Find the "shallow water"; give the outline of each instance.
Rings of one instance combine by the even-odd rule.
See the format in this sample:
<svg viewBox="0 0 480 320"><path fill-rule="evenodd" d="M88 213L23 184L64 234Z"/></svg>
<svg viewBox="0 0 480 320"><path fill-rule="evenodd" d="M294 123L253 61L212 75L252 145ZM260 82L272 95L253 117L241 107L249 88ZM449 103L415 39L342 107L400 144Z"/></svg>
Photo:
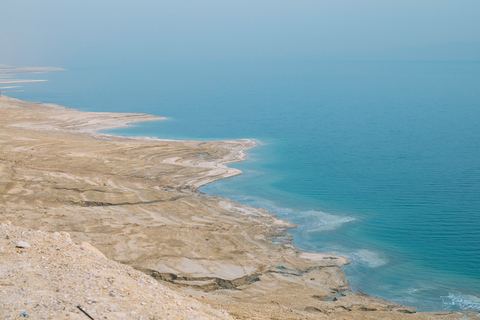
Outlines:
<svg viewBox="0 0 480 320"><path fill-rule="evenodd" d="M36 76L49 82L25 84L22 92L9 94L25 100L51 102L90 111L143 112L169 117L164 121L139 124L127 129L111 130L116 134L185 139L255 138L262 143L250 151L249 161L233 165L246 174L205 186L200 191L227 196L245 204L266 208L280 217L298 224L299 228L291 231L298 246L309 250L333 252L348 256L353 264L345 269L356 290L426 310L480 309L480 272L480 128L480 62L310 62L260 63L184 63L97 69L79 69Z"/></svg>

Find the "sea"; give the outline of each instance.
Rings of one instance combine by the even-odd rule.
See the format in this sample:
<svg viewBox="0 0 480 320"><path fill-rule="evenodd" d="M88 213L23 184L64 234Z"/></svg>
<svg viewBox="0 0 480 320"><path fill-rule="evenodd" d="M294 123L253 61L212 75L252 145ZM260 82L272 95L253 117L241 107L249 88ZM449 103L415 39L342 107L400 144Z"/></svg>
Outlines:
<svg viewBox="0 0 480 320"><path fill-rule="evenodd" d="M281 218L297 224L298 228L289 230L297 246L306 250L334 253L350 257L351 264L344 268L353 290L414 307L421 311L462 310L480 310L480 61L386 61L374 62L282 61L276 62L179 62L81 67L72 67L62 72L19 75L14 78L46 79L46 82L27 83L4 94L24 100L58 104L85 111L138 112L165 116L167 120L135 124L130 127L112 130L107 133L129 136L144 136L170 139L211 140L246 138L255 139L259 145L248 151L248 161L230 165L242 170L245 174L212 183L201 188L201 192L224 196L247 205L264 208Z"/></svg>

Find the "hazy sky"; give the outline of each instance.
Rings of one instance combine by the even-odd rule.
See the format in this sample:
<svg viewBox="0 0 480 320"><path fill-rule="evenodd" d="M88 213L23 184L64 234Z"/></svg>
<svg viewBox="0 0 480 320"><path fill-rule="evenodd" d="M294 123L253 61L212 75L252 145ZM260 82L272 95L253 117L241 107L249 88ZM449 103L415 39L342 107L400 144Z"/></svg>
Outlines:
<svg viewBox="0 0 480 320"><path fill-rule="evenodd" d="M177 60L307 60L366 59L480 59L480 0L289 0L202 0L138 0L134 1L116 0L2 0L0 27L0 64L71 66L87 66L91 64L168 61Z"/></svg>

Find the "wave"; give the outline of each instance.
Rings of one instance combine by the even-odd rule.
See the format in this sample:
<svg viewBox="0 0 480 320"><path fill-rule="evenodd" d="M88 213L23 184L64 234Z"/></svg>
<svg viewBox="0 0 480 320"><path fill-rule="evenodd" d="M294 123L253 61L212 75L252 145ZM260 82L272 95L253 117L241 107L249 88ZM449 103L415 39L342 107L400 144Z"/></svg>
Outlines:
<svg viewBox="0 0 480 320"><path fill-rule="evenodd" d="M465 294L457 292L458 293L450 293L446 296L442 296L441 298L445 306L449 309L454 309L452 310L458 309L467 311L468 310L480 311L480 298L476 296L472 295Z"/></svg>

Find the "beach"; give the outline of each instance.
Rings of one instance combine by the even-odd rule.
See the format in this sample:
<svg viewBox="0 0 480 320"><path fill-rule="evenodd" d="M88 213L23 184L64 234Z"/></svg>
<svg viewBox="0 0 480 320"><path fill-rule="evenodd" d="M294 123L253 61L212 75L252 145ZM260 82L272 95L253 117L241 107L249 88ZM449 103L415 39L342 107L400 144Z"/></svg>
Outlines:
<svg viewBox="0 0 480 320"><path fill-rule="evenodd" d="M197 188L210 182L240 174L239 170L227 167L229 163L245 160L247 150L256 144L251 140L237 140L206 142L162 140L147 138L127 138L104 134L97 131L128 125L134 122L163 120L161 117L139 114L82 112L56 105L27 102L0 96L0 168L1 182L0 223L9 221L16 226L46 232L67 232L75 244L86 242L99 249L108 259L128 265L158 280L161 284L240 319L354 319L457 319L464 316L458 313L417 313L412 309L352 291L341 267L349 263L347 258L336 255L303 251L297 248L286 230L295 226L272 215L264 210L245 206L225 198L201 193Z"/></svg>

